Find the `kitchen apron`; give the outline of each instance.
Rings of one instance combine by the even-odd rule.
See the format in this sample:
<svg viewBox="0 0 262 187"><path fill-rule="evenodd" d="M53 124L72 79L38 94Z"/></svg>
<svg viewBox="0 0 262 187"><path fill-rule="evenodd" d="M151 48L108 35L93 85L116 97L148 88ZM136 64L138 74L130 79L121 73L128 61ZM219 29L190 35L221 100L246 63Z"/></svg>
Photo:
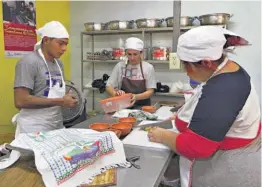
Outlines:
<svg viewBox="0 0 262 187"><path fill-rule="evenodd" d="M140 65L142 77L144 79L140 80L133 80L126 78L127 68L127 63L126 65L125 74L123 78L122 77L122 81L121 90L122 90L127 93L140 94L146 91L147 90L146 85L146 78L145 80L143 70L142 63L141 61ZM135 108L143 106L147 106L151 105L151 101L149 97L148 99L140 100L136 101L134 105L130 108Z"/></svg>
<svg viewBox="0 0 262 187"><path fill-rule="evenodd" d="M63 123L63 121L62 110L60 106L55 106L51 107L35 109L21 109L17 120L17 126L15 136L16 137L21 133L36 132L43 131L47 131L57 129L64 128ZM42 52L41 48L37 50L39 54L43 60L44 61L49 73L49 91L47 99L48 98L62 98L65 94L66 90L65 87L65 82L63 77L63 73L56 59L54 59L59 69L61 75L62 83L62 87L59 82L58 80L54 86L53 84L50 71L47 63Z"/></svg>
<svg viewBox="0 0 262 187"><path fill-rule="evenodd" d="M242 181L241 186L257 187L248 183L244 183L244 181L251 181L241 177L243 174L243 169L248 171L252 170L251 174L258 175L254 173L259 172L253 169L248 168L248 164L244 163L241 163L241 159L237 158L237 156L241 155L242 160L247 157L249 153L254 153L249 158L248 163L260 162L260 151L256 152L258 148L257 143L253 143L256 145L244 150L242 148L238 149L230 150L220 150L215 153L212 157L205 159L189 159L185 157L181 156L179 161L180 173L180 179L181 187L234 187L235 182L230 186L227 185L231 183L230 180ZM202 83L196 87L196 88L185 93L185 103L183 107L178 110L177 115L186 116L193 116L188 113L194 112L193 108L197 105L198 100L201 96L203 87L206 83ZM216 75L216 73L224 67L228 61L226 58L225 61L219 65L216 70L209 79ZM232 168L237 172L233 172L233 174L236 177L233 180L232 176ZM232 164L228 163L228 160L232 160ZM254 185L258 183L258 181L254 181ZM228 177L227 182L225 178ZM236 169L233 168L238 168L238 172ZM227 176L226 175L227 171L228 172Z"/></svg>

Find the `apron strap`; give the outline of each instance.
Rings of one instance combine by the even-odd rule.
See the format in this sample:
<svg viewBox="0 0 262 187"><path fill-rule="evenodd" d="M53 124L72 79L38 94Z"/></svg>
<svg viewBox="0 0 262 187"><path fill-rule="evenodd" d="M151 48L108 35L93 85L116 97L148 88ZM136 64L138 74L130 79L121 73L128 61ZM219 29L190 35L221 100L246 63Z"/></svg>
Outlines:
<svg viewBox="0 0 262 187"><path fill-rule="evenodd" d="M145 80L143 70L142 63L143 61L141 59L140 65L141 73L144 80Z"/></svg>
<svg viewBox="0 0 262 187"><path fill-rule="evenodd" d="M144 76L142 64L142 60L141 59L140 66L142 77L144 79L145 79ZM128 63L127 62L125 69L125 78L126 76L126 75Z"/></svg>

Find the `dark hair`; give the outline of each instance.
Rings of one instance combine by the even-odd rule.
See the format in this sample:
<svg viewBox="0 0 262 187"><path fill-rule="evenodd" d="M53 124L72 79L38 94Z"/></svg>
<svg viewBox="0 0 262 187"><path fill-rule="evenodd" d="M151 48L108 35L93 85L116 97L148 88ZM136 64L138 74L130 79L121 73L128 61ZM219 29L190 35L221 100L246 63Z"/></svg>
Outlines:
<svg viewBox="0 0 262 187"><path fill-rule="evenodd" d="M33 1L32 3L30 0L29 5L34 6Z"/></svg>

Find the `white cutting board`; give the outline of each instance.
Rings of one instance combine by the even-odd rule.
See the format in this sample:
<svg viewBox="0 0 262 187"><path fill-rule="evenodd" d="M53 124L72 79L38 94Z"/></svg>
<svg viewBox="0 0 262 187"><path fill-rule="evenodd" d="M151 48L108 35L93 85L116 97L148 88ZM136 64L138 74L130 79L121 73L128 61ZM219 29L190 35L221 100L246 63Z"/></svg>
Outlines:
<svg viewBox="0 0 262 187"><path fill-rule="evenodd" d="M175 115L176 114L170 111L173 107L163 106L159 108L154 114L154 115L158 116L158 120L160 121L165 120Z"/></svg>
<svg viewBox="0 0 262 187"><path fill-rule="evenodd" d="M148 133L145 131L138 129L140 128L135 128L128 136L124 138L123 143L123 144L130 145L146 147L154 148L165 149L169 149L168 147L162 144L158 143L150 142L147 135ZM158 121L142 121L139 125L140 127L140 125L156 122ZM177 131L175 127L174 126L174 122L172 122L174 129L171 130L173 131Z"/></svg>

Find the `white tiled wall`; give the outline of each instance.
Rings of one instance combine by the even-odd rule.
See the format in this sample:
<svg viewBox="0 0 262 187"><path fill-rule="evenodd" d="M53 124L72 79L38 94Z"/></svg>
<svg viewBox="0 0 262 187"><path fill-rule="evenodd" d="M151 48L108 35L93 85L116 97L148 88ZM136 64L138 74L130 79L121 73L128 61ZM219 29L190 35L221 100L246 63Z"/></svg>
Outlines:
<svg viewBox="0 0 262 187"><path fill-rule="evenodd" d="M113 20L133 20L141 18L165 18L173 15L173 2L169 1L147 1L143 2L137 1L107 1L103 2L99 1L70 1L71 29L71 58L72 80L80 87L80 32L84 30L84 22L107 22ZM233 55L232 58L245 68L251 76L258 92L259 96L261 95L261 7L260 2L256 1L210 1L182 1L182 7L181 14L185 16L198 16L210 13L218 13L223 12L233 14L232 22L229 26L230 30L243 36L251 42L252 46L240 48L236 50L237 55ZM155 65L157 81L171 83L179 80L187 82L189 78L183 73L169 70L167 64ZM95 46L98 51L108 48L115 47L119 47L122 41L132 35L111 36L95 36ZM158 46L172 46L172 35L171 34L153 34L153 45ZM101 78L104 73L110 74L115 64L100 63L95 65L95 78ZM92 69L90 64L85 64L84 73L85 71L85 84L92 80ZM87 36L84 39L84 52L91 51L91 38ZM96 91L96 107L98 107L98 101L106 96ZM89 109L92 105L90 94L87 94ZM159 98L163 100L166 98Z"/></svg>

